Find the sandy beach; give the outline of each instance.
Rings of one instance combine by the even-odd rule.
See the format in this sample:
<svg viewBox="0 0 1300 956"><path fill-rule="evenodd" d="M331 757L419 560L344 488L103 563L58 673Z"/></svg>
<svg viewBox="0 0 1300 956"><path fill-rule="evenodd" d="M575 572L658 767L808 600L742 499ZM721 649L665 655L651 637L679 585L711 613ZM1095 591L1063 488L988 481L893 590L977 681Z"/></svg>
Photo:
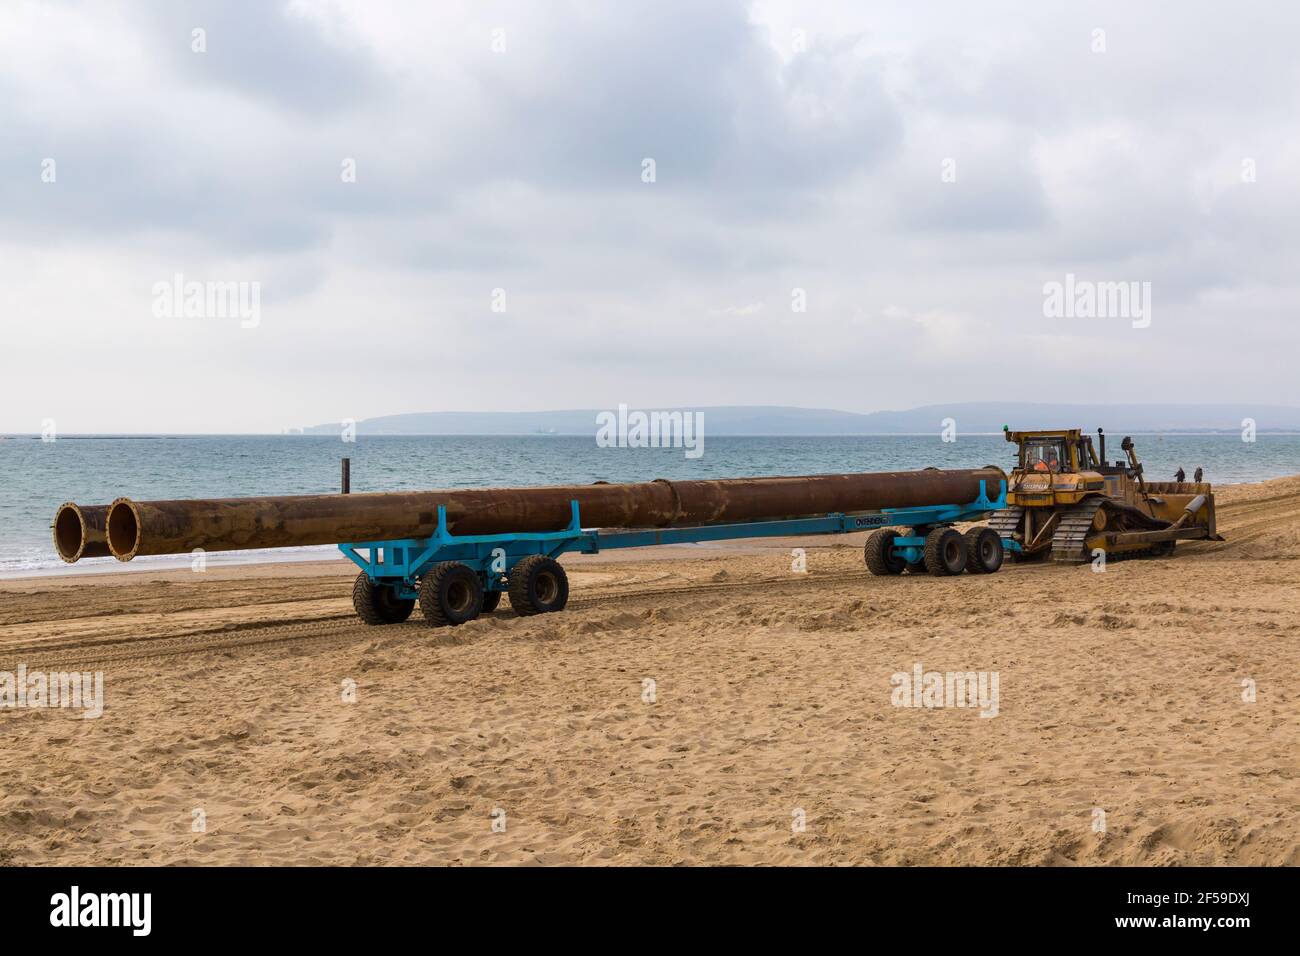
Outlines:
<svg viewBox="0 0 1300 956"><path fill-rule="evenodd" d="M0 581L0 671L102 671L103 716L45 708L0 709L0 864L913 864L1300 864L1300 477L1218 489L1220 542L1182 544L1173 558L1112 563L1109 567L1008 566L993 576L870 578L863 566L860 536L565 557L573 592L564 613L519 619L508 607L457 629L428 629L417 611L408 624L373 629L355 621L348 594L355 569L344 561ZM997 674L998 710L894 706L892 675L922 670ZM791 548L806 548L807 574L792 573Z"/></svg>

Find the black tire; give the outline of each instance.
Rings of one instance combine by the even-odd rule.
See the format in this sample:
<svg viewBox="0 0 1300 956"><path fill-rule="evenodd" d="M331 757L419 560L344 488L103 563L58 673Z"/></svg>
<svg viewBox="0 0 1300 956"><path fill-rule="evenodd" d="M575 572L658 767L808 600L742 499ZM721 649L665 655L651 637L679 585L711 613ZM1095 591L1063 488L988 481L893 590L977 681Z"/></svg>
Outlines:
<svg viewBox="0 0 1300 956"><path fill-rule="evenodd" d="M496 610L499 605L502 595L502 591L484 591L483 603L481 613L490 613Z"/></svg>
<svg viewBox="0 0 1300 956"><path fill-rule="evenodd" d="M508 575L509 587L508 592L511 605L517 614L525 616L562 610L567 602L569 588L566 573L560 564L553 559L543 555L531 555L516 563Z"/></svg>
<svg viewBox="0 0 1300 956"><path fill-rule="evenodd" d="M419 601L427 623L431 626L456 626L476 618L482 610L484 599L484 590L477 573L468 566L458 562L442 562L432 567L420 580Z"/></svg>
<svg viewBox="0 0 1300 956"><path fill-rule="evenodd" d="M924 561L927 571L934 576L943 576L960 574L966 567L966 549L964 536L954 528L945 527L932 530L926 537L924 553Z"/></svg>
<svg viewBox="0 0 1300 956"><path fill-rule="evenodd" d="M1176 545L1176 541L1170 540L1171 541L1160 542L1156 543L1151 549L1152 556L1157 557L1168 557L1173 555Z"/></svg>
<svg viewBox="0 0 1300 956"><path fill-rule="evenodd" d="M902 558L895 556L891 553L894 539L897 535L895 529L883 528L872 532L867 539L864 549L864 556L866 567L871 574L880 576L899 575L906 568L907 562Z"/></svg>
<svg viewBox="0 0 1300 956"><path fill-rule="evenodd" d="M359 618L368 625L381 625L399 623L408 619L416 603L414 599L405 599L398 597L393 586L373 583L364 571L356 579L352 592L352 597L354 608Z"/></svg>
<svg viewBox="0 0 1300 956"><path fill-rule="evenodd" d="M992 529L986 526L969 529L965 534L966 550L966 571L973 574L985 574L998 572L1003 562L1005 553L1000 536Z"/></svg>

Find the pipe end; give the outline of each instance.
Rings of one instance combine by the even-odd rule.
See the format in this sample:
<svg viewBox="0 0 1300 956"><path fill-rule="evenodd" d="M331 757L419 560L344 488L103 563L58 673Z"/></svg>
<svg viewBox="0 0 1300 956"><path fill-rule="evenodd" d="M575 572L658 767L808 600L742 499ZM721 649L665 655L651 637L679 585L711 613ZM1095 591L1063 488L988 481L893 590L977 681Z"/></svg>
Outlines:
<svg viewBox="0 0 1300 956"><path fill-rule="evenodd" d="M86 545L85 523L79 506L73 502L64 502L57 510L51 525L54 546L57 554L66 563L76 563L82 556Z"/></svg>
<svg viewBox="0 0 1300 956"><path fill-rule="evenodd" d="M138 505L128 498L120 497L110 504L106 524L106 534L110 553L121 562L129 561L136 556L141 542L141 518Z"/></svg>

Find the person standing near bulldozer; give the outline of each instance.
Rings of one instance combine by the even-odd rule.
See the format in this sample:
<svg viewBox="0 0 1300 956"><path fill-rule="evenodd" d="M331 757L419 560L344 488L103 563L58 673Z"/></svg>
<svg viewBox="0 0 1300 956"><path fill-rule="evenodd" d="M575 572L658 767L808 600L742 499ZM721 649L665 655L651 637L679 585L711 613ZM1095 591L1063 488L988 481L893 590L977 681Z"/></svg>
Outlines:
<svg viewBox="0 0 1300 956"><path fill-rule="evenodd" d="M1174 476L1176 481L1181 482L1185 481L1186 476L1184 471L1180 466Z"/></svg>

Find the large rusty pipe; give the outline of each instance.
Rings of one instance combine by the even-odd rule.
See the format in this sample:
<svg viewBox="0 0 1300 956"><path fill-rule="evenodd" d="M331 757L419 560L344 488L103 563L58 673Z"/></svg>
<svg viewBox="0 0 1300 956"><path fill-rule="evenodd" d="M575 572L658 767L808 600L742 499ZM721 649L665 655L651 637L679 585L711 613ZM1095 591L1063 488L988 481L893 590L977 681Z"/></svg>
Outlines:
<svg viewBox="0 0 1300 956"><path fill-rule="evenodd" d="M68 563L74 563L84 557L104 557L110 554L106 536L107 517L110 505L80 506L72 502L65 502L57 511L51 526L55 549L61 559Z"/></svg>
<svg viewBox="0 0 1300 956"><path fill-rule="evenodd" d="M999 468L756 478L558 486L139 502L121 497L112 504L107 521L109 549L123 562L140 555L186 553L198 547L208 551L288 547L428 537L436 530L438 504L446 507L448 529L455 534L483 534L561 530L570 522L570 501L577 499L585 528L646 528L784 518L974 501L984 480L989 494L995 496L1005 475Z"/></svg>

